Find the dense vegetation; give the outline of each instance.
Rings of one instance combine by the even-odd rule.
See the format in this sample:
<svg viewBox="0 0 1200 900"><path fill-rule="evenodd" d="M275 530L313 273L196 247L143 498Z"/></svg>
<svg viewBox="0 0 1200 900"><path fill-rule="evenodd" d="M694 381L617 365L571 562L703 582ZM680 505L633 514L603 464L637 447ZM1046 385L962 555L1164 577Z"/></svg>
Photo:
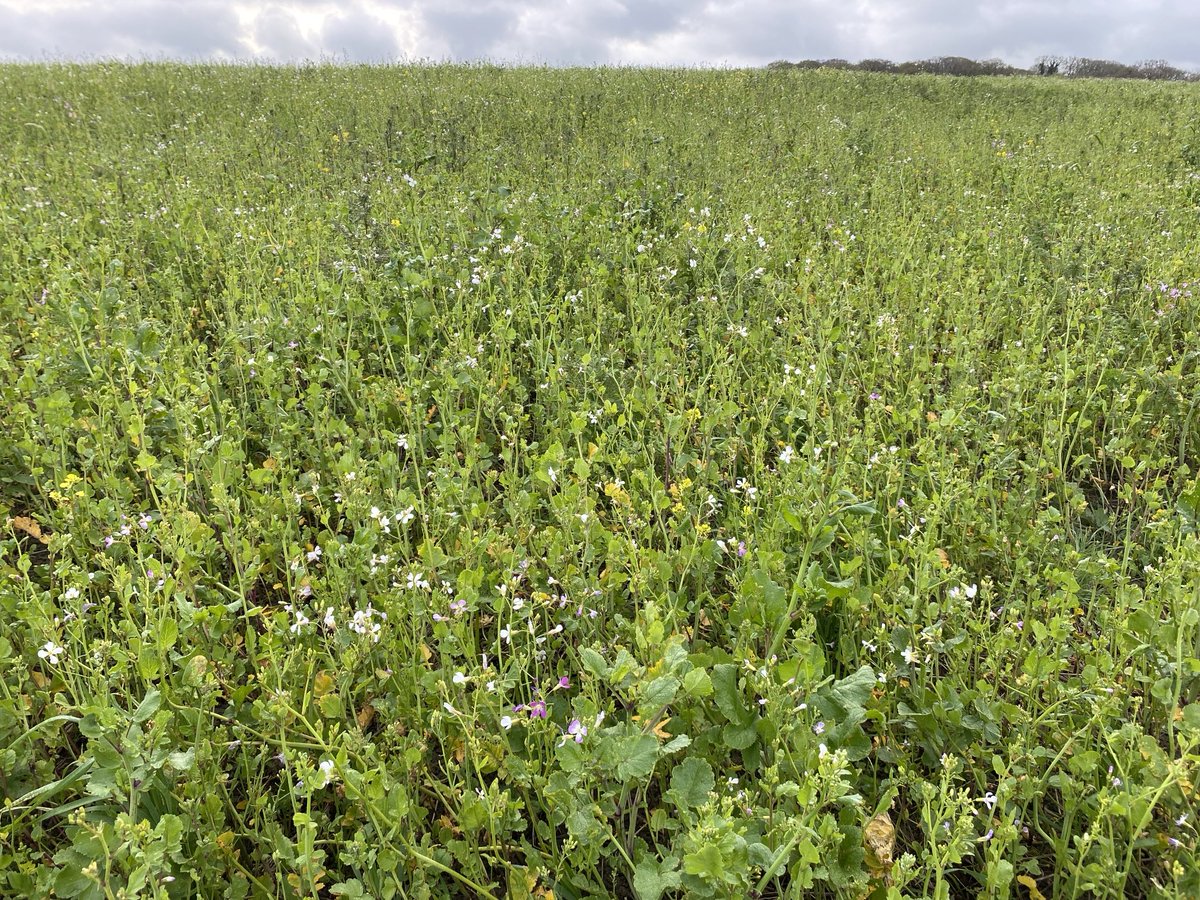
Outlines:
<svg viewBox="0 0 1200 900"><path fill-rule="evenodd" d="M1112 79L1136 79L1162 81L1200 81L1200 74L1181 69L1164 60L1147 60L1134 64L1075 56L1043 56L1029 69L1014 67L999 59L975 60L959 56L942 56L928 59L898 63L886 59L870 58L854 62L839 58L802 60L793 62L782 60L771 63L769 67L774 70L801 69L828 69L908 75L921 74L963 76L1023 76L1034 74L1044 77L1061 76L1067 78Z"/></svg>
<svg viewBox="0 0 1200 900"><path fill-rule="evenodd" d="M93 66L0 67L0 861L0 894L71 897L891 897L1196 896L1200 742L1200 487L1198 483L1200 126L1195 85L885 76L841 72Z"/></svg>

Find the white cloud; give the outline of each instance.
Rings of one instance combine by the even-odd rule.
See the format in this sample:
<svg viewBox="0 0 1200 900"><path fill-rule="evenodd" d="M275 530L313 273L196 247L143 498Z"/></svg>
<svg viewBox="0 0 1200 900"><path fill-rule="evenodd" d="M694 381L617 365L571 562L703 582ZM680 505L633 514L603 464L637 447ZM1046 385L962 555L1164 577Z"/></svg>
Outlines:
<svg viewBox="0 0 1200 900"><path fill-rule="evenodd" d="M1200 33L1200 4L1190 0L781 0L347 0L277 0L261 3L238 0L0 0L0 59L146 57L242 59L461 60L566 64L761 65L776 59L884 57L898 61L948 55L1001 59L1024 66L1046 53L1099 57L1126 62L1158 57L1185 68L1200 68L1194 37Z"/></svg>

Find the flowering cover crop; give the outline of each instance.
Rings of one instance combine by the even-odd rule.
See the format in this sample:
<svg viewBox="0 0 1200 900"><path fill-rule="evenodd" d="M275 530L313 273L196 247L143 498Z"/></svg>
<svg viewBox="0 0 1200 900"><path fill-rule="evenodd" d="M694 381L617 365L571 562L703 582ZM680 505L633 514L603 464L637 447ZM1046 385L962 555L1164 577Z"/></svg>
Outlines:
<svg viewBox="0 0 1200 900"><path fill-rule="evenodd" d="M1200 328L1200 132L1197 85L932 78L840 73L118 65L0 66L0 895L78 897L602 898L1199 896L1200 730Z"/></svg>

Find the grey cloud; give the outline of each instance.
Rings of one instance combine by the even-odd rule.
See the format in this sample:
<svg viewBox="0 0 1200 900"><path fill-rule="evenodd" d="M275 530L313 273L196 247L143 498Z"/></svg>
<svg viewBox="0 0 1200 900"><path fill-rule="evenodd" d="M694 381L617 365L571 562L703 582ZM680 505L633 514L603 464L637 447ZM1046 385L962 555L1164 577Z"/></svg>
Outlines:
<svg viewBox="0 0 1200 900"><path fill-rule="evenodd" d="M311 59L321 56L321 48L306 38L302 32L296 18L287 10L278 6L272 6L258 13L254 18L251 31L253 43L261 48L260 55L276 59Z"/></svg>
<svg viewBox="0 0 1200 900"><path fill-rule="evenodd" d="M325 22L322 34L322 43L325 49L331 51L338 57L343 57L355 62L385 62L394 60L400 51L394 34L385 22L368 15L360 17L348 15L334 15Z"/></svg>
<svg viewBox="0 0 1200 900"><path fill-rule="evenodd" d="M0 58L95 57L264 58L283 61L322 58L372 61L396 59L467 60L561 64L760 65L775 59L886 57L897 61L947 55L1002 59L1023 67L1044 53L1091 56L1129 62L1158 57L1185 68L1200 68L1195 36L1200 33L1200 5L1192 0L783 0L347 0L274 0L266 4L243 0L50 0L38 3L0 0Z"/></svg>
<svg viewBox="0 0 1200 900"><path fill-rule="evenodd" d="M237 56L243 53L238 20L229 3L216 0L173 2L166 0L137 0L123 3L82 3L44 8L0 4L0 57L19 58L63 57L72 59L117 56L187 58Z"/></svg>

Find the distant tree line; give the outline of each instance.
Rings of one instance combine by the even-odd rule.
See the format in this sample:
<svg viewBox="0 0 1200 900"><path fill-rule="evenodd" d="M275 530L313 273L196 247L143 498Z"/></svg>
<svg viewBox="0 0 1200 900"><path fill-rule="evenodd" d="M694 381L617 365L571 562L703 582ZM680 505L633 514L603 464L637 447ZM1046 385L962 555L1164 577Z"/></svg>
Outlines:
<svg viewBox="0 0 1200 900"><path fill-rule="evenodd" d="M1200 81L1200 73L1185 71L1162 60L1147 60L1131 65L1112 61L1070 56L1042 56L1028 69L1017 68L997 59L975 60L958 56L945 56L923 60L897 63L884 59L865 59L856 63L837 58L820 60L811 59L794 62L781 60L769 64L768 69L834 69L901 74L925 74L967 76L1007 76L1032 74L1045 77L1086 78L1122 78L1163 81Z"/></svg>

